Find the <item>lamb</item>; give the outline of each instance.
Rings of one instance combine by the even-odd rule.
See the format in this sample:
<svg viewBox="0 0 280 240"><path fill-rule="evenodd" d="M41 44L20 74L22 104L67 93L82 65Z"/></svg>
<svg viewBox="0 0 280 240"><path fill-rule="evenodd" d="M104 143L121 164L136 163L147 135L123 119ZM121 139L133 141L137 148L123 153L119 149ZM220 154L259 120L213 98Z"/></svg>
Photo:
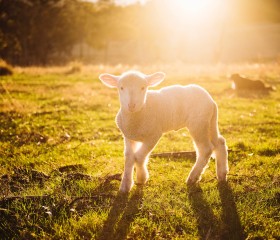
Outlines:
<svg viewBox="0 0 280 240"><path fill-rule="evenodd" d="M192 185L199 181L207 165L211 155L214 154L216 159L216 172L218 181L226 181L228 170L228 156L226 142L224 138L220 135L218 127L218 114L217 105L207 91L201 87L193 84L185 86L175 85L162 88L159 90L148 90L149 87L155 86L162 82L165 77L165 73L159 72L150 75L146 75L140 72L134 71L129 71L117 76L105 73L100 75L99 78L106 86L118 89L120 104L120 109L116 117L116 124L122 133L124 138L125 148L124 152L125 158L125 162L124 171L120 187L120 192L129 192L134 184L133 177L134 167L136 167L136 184L145 184L149 177L147 166L149 156L152 151L161 137L163 133L173 130L177 130L187 127L193 140L196 150L196 161L187 179L187 184Z"/></svg>

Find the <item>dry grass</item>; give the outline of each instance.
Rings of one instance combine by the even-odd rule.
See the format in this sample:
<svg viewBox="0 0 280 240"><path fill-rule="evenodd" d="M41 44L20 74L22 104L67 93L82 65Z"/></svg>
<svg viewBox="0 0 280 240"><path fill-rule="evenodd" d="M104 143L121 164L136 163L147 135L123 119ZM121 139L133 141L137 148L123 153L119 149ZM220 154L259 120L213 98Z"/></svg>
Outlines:
<svg viewBox="0 0 280 240"><path fill-rule="evenodd" d="M261 78L269 73L269 75L280 78L280 62L248 63L241 63L229 64L223 63L198 65L200 64L188 64L180 62L172 64L166 64L162 63L153 65L127 65L123 64L111 65L105 65L101 64L97 65L82 65L82 62L75 61L63 66L39 67L38 66L28 67L16 67L15 70L16 73L22 73L34 75L49 74L73 74L80 73L88 75L89 74L95 77L102 73L107 72L114 74L119 74L123 72L131 69L138 70L142 71L146 73L152 73L158 71L165 71L169 75L173 77L178 77L182 76L189 77L214 76L227 76L235 72L244 74L249 75L252 77Z"/></svg>

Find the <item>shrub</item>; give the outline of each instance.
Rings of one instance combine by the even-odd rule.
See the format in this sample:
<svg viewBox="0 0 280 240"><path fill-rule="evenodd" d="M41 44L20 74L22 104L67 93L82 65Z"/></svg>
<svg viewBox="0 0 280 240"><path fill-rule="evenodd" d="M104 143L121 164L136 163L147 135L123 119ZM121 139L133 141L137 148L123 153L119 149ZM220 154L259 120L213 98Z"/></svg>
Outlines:
<svg viewBox="0 0 280 240"><path fill-rule="evenodd" d="M82 71L82 63L78 61L72 61L74 62L70 62L69 65L70 69L65 73L67 74L71 74L78 73Z"/></svg>

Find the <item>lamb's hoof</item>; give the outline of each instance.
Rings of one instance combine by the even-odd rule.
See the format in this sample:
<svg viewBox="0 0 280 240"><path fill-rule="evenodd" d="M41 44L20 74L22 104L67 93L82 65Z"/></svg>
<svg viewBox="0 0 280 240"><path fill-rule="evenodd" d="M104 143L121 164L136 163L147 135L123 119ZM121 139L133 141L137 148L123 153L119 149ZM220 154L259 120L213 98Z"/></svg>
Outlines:
<svg viewBox="0 0 280 240"><path fill-rule="evenodd" d="M223 174L218 174L217 176L218 182L226 182L227 180L227 173L221 173Z"/></svg>
<svg viewBox="0 0 280 240"><path fill-rule="evenodd" d="M148 180L148 178L137 178L136 183L138 185L144 185Z"/></svg>
<svg viewBox="0 0 280 240"><path fill-rule="evenodd" d="M189 184L189 186L192 185L193 185L197 183L201 180L201 175L199 175L197 174L192 171L189 175L186 182L188 186Z"/></svg>
<svg viewBox="0 0 280 240"><path fill-rule="evenodd" d="M199 180L200 179L194 178L196 179L190 178L188 178L186 182L188 186L192 186L196 184Z"/></svg>
<svg viewBox="0 0 280 240"><path fill-rule="evenodd" d="M224 183L227 182L227 178L226 177L224 178L218 178L218 182L220 183Z"/></svg>
<svg viewBox="0 0 280 240"><path fill-rule="evenodd" d="M128 193L132 188L134 184L133 182L126 182L122 181L119 191L122 193Z"/></svg>

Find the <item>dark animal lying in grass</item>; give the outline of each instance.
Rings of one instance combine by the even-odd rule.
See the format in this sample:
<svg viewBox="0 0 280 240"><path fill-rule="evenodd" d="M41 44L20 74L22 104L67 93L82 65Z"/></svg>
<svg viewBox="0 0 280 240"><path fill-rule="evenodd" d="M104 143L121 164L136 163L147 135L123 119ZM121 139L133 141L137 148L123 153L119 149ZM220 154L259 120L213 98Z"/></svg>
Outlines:
<svg viewBox="0 0 280 240"><path fill-rule="evenodd" d="M233 74L232 76L231 74L230 80L232 81L233 85L233 89L234 89L238 91L242 90L255 91L261 91L266 92L275 90L274 89L274 88L270 86L266 86L261 80L253 80L246 78L243 77L238 74Z"/></svg>
<svg viewBox="0 0 280 240"><path fill-rule="evenodd" d="M3 76L12 75L13 72L12 71L10 68L4 66L0 66L0 76Z"/></svg>

